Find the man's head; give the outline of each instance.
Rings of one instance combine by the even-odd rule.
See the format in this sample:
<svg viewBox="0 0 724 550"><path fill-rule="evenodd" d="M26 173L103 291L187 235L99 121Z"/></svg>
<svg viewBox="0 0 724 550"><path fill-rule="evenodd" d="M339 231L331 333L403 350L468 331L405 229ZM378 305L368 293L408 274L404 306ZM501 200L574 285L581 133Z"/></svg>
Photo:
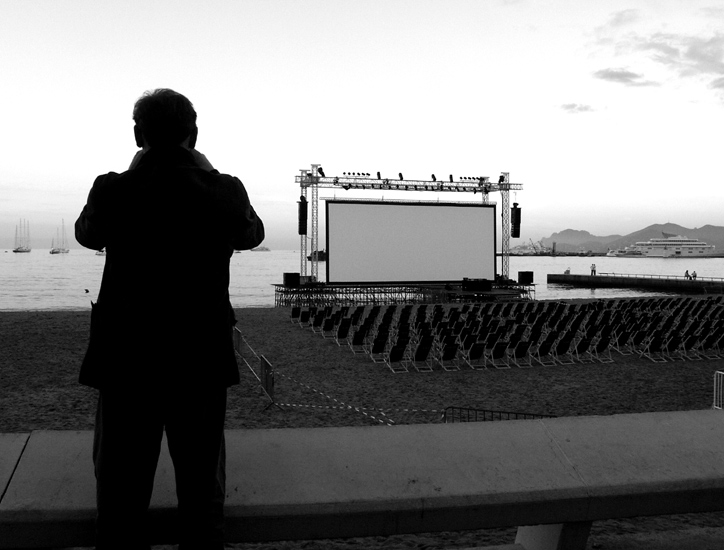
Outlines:
<svg viewBox="0 0 724 550"><path fill-rule="evenodd" d="M136 124L134 131L136 138L136 142L139 147L166 147L180 145L189 137L189 146L193 148L195 144L197 132L196 120L197 116L192 104L186 97L170 89L158 89L146 92L139 98L134 107L133 118Z"/></svg>

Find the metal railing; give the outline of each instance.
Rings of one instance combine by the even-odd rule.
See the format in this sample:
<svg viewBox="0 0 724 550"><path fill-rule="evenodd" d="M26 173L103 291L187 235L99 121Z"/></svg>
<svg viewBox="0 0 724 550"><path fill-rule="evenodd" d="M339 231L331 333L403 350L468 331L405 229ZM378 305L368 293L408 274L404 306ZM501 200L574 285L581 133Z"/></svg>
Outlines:
<svg viewBox="0 0 724 550"><path fill-rule="evenodd" d="M724 372L720 371L716 371L714 374L714 392L713 403L712 408L720 410L724 407Z"/></svg>
<svg viewBox="0 0 724 550"><path fill-rule="evenodd" d="M498 411L461 407L450 406L444 410L442 418L444 423L465 422L497 421L506 420L527 420L534 419L555 418L555 415L536 414L530 413L503 411Z"/></svg>
<svg viewBox="0 0 724 550"><path fill-rule="evenodd" d="M599 276L629 278L641 278L646 279L669 280L682 280L701 281L724 282L724 278L716 277L708 277L698 276L693 279L688 278L682 275L681 276L673 275L662 275L618 273L612 272L601 272L596 275Z"/></svg>

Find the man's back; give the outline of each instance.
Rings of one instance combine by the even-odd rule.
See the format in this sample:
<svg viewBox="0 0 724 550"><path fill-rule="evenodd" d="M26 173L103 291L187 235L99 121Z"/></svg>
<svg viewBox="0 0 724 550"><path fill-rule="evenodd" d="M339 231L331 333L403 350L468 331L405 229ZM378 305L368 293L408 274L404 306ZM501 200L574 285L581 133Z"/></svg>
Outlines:
<svg viewBox="0 0 724 550"><path fill-rule="evenodd" d="M127 361L129 355L150 359L142 369L158 368L159 355L230 364L229 329L233 321L228 296L229 260L234 250L255 247L263 238L263 226L251 207L244 186L235 178L197 167L192 154L183 148L150 149L135 168L121 174L110 173L97 179L89 197L88 204L76 223L76 237L81 244L90 248L106 248L107 256L95 317L102 317L106 350L113 347L115 356Z"/></svg>

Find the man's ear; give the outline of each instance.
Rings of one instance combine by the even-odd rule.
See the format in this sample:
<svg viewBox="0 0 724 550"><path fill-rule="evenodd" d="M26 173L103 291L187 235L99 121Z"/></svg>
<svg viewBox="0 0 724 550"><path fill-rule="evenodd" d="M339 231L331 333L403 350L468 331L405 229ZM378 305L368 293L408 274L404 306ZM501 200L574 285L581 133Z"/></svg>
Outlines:
<svg viewBox="0 0 724 550"><path fill-rule="evenodd" d="M199 128L195 127L189 136L189 148L191 149L195 148L195 146L198 134L198 129Z"/></svg>
<svg viewBox="0 0 724 550"><path fill-rule="evenodd" d="M143 148L144 146L144 139L141 130L138 125L134 125L134 133L136 144L139 148Z"/></svg>

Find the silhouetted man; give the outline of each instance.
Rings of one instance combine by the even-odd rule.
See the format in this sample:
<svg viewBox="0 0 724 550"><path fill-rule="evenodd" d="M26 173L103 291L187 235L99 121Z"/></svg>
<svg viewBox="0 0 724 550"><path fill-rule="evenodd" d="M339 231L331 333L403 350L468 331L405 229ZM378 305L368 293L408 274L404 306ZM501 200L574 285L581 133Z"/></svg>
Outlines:
<svg viewBox="0 0 724 550"><path fill-rule="evenodd" d="M77 240L88 249L106 249L105 266L97 303L92 306L90 343L80 371L80 383L99 389L93 455L97 485L97 549L149 549L146 519L164 429L174 466L178 501L180 549L223 549L223 521L225 457L224 432L227 387L240 381L232 343L232 328L235 320L228 296L229 260L234 251L259 246L265 232L240 179L215 171L204 155L194 149L197 135L196 113L189 99L171 90L163 89L145 93L136 103L133 111L135 140L140 148L127 172L105 174L96 179L75 228Z"/></svg>

